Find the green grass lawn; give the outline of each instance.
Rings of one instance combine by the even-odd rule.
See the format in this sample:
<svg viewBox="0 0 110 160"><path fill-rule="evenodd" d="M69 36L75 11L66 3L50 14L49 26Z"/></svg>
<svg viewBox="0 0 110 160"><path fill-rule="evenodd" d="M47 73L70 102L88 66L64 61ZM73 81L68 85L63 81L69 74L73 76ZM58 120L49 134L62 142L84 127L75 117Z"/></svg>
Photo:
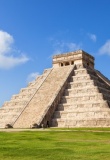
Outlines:
<svg viewBox="0 0 110 160"><path fill-rule="evenodd" d="M80 130L75 131L71 129L68 132L66 129L63 131L52 129L49 131L36 131L10 132L0 132L0 160L110 160L110 133L108 132L90 132L86 131L84 132ZM105 129L108 130L110 129Z"/></svg>

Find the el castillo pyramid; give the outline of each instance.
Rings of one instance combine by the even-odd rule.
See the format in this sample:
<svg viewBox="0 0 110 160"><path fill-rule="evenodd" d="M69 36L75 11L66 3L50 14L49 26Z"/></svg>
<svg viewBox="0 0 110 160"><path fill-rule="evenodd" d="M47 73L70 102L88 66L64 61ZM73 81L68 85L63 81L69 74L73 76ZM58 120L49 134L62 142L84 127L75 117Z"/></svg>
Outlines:
<svg viewBox="0 0 110 160"><path fill-rule="evenodd" d="M94 57L82 50L78 50L78 51L66 53L67 54L61 54L53 56L53 67L49 69L44 70L44 72L41 76L37 77L35 81L29 84L26 88L22 88L18 95L13 95L10 101L5 102L3 106L0 109L0 128L10 128L8 127L17 128L26 128L51 127L110 127L110 81L103 75L98 71L94 69Z"/></svg>

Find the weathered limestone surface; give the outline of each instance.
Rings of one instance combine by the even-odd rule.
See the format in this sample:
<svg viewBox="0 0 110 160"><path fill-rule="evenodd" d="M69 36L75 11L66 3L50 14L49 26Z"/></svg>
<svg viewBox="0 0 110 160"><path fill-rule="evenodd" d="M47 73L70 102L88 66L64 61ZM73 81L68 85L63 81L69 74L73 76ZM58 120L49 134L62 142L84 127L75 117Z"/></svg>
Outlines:
<svg viewBox="0 0 110 160"><path fill-rule="evenodd" d="M105 127L110 126L110 83L102 74L98 72L94 69L88 68L90 67L84 68L82 65L82 68L78 68L74 71L74 75L71 77L70 82L68 82L67 88L66 88L59 105L58 105L56 110L54 113L51 125L55 127Z"/></svg>
<svg viewBox="0 0 110 160"><path fill-rule="evenodd" d="M48 75L51 71L51 69L47 69L49 70L45 70L42 76L39 76L34 82L30 83L28 87L23 89L21 89L20 93L17 95L12 96L12 99L9 101L4 103L2 107L0 109L0 128L5 128L6 124L11 124L13 127L13 125L16 120L20 115L29 102L31 100L35 93L39 88L47 77Z"/></svg>
<svg viewBox="0 0 110 160"><path fill-rule="evenodd" d="M60 68L54 68L45 80L44 82L36 93L33 98L22 113L20 117L18 118L13 127L16 128L27 128L32 127L33 124L36 123L38 124L39 120L43 115L44 112L48 106L51 100L52 99L63 84L65 80L66 76L69 72L70 73L72 66L66 66L59 69Z"/></svg>
<svg viewBox="0 0 110 160"><path fill-rule="evenodd" d="M102 74L98 71L94 69L94 57L85 52L81 50L53 56L53 68L45 70L43 74L37 77L35 81L30 83L26 88L22 88L19 94L13 95L10 101L4 103L0 111L0 128L4 128L8 124L14 128L26 128L46 126L59 127L110 127L110 81Z"/></svg>

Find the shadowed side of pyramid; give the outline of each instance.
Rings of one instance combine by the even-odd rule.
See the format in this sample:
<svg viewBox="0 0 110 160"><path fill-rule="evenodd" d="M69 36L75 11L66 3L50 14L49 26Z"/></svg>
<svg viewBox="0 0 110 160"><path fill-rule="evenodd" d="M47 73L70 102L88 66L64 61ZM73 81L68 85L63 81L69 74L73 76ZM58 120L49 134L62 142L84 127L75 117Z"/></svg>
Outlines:
<svg viewBox="0 0 110 160"><path fill-rule="evenodd" d="M60 102L57 107L55 113L54 111L53 117L51 122L52 126L57 127L109 127L110 125L110 84L109 80L105 77L99 72L92 68L82 66L82 68L77 65L77 67L74 71L74 74L72 75L67 87L65 90L64 94L62 97Z"/></svg>

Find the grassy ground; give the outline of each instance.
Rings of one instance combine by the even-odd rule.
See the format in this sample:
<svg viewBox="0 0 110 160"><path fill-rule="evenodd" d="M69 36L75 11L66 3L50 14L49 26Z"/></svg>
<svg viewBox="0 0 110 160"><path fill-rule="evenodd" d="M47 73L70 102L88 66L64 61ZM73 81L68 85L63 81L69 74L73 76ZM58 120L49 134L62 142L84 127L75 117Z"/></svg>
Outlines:
<svg viewBox="0 0 110 160"><path fill-rule="evenodd" d="M75 129L69 129L70 131L66 129L61 131L61 129L51 129L47 131L46 130L42 131L38 131L30 132L32 131L12 132L0 132L0 160L104 160L110 160L110 133L106 131L110 131L110 129L100 129L100 130L104 132L99 132L99 129L87 129L83 129L85 128L75 131ZM91 132L92 131L97 131L95 132ZM90 131L89 133L88 130Z"/></svg>

